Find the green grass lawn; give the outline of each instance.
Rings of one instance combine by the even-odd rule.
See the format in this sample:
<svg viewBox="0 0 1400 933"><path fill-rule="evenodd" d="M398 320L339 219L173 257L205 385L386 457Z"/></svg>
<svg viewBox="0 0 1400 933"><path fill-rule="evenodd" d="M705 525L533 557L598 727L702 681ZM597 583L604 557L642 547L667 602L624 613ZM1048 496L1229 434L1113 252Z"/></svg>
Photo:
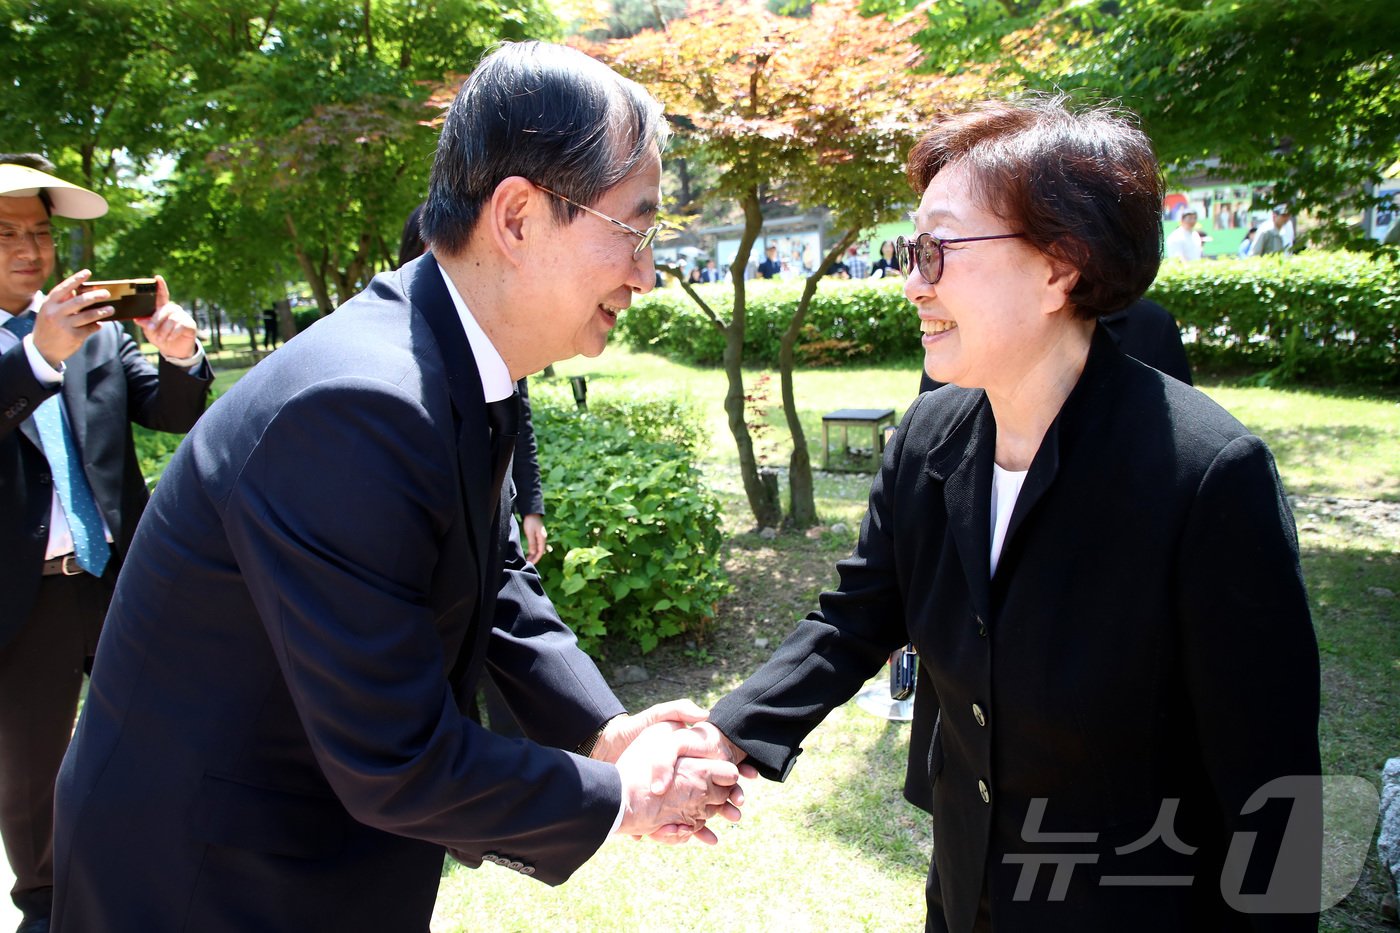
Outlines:
<svg viewBox="0 0 1400 933"><path fill-rule="evenodd" d="M908 727L888 724L847 705L816 729L789 783L752 782L743 823L719 828L720 847L667 847L612 840L563 888L553 889L491 865L476 871L448 865L432 929L438 933L462 930L874 930L917 929L923 924L923 882L931 844L930 821L900 798ZM1394 531L1330 512L1326 498L1400 501L1400 402L1393 398L1318 391L1243 387L1206 378L1204 390L1272 446L1287 490L1302 499L1296 517L1323 667L1323 770L1377 782L1382 761L1400 752L1400 599L1400 567ZM598 359L560 363L553 385L566 394L566 376L586 374L591 398L609 393L688 394L707 412L713 442L703 466L725 502L736 587L771 596L772 611L755 620L723 607L704 651L660 649L646 660L654 677L625 696L633 708L686 693L710 703L743 678L759 660L752 643L755 633L776 640L834 577L830 566L854 541L870 478L860 474L817 474L818 506L826 522L845 521L847 532L818 539L791 534L769 543L744 533L751 524L737 476L737 458L722 409L725 375L614 347ZM917 365L803 371L796 376L796 396L815 462L821 462L821 415L842 407L892 407L901 415L918 388ZM1324 930L1385 930L1378 916L1383 883L1373 850L1356 892L1323 917ZM772 465L786 466L786 439L776 375L770 374L768 420L774 427L762 451ZM245 370L221 371L217 387L223 389ZM807 575L789 572L798 564L817 569ZM751 392L761 371L745 374Z"/></svg>

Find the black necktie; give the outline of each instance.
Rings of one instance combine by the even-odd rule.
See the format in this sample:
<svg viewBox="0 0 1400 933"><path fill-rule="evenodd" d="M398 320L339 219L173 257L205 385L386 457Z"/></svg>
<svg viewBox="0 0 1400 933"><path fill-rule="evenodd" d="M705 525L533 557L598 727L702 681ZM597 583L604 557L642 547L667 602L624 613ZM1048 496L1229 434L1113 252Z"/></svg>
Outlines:
<svg viewBox="0 0 1400 933"><path fill-rule="evenodd" d="M506 398L487 404L487 416L491 434L490 445L492 464L491 510L494 515L500 501L500 494L512 457L518 431L519 413L518 396L514 393Z"/></svg>

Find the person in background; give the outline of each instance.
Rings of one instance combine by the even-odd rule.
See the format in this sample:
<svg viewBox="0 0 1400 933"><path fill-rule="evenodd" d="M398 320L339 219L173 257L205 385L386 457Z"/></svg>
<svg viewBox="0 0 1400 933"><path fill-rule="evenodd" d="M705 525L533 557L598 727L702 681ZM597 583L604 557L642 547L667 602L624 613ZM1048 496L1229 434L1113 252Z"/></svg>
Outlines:
<svg viewBox="0 0 1400 933"><path fill-rule="evenodd" d="M1280 204L1273 207L1269 222L1260 227L1251 247L1250 256L1258 256L1291 252L1294 239L1292 218L1287 205Z"/></svg>
<svg viewBox="0 0 1400 933"><path fill-rule="evenodd" d="M706 283L713 283L721 281L722 275L717 266L716 260L708 259L702 274L702 280Z"/></svg>
<svg viewBox="0 0 1400 933"><path fill-rule="evenodd" d="M860 246L850 246L845 262L850 278L855 279L864 279L870 276L870 264L864 255Z"/></svg>
<svg viewBox="0 0 1400 933"><path fill-rule="evenodd" d="M776 245L768 245L765 250L765 259L758 266L758 274L765 279L771 279L779 277L784 272L784 264L778 260L778 251Z"/></svg>
<svg viewBox="0 0 1400 933"><path fill-rule="evenodd" d="M1181 214L1179 225L1166 239L1166 259L1190 262L1201 260L1203 253L1203 236L1197 228L1197 212L1188 210Z"/></svg>
<svg viewBox="0 0 1400 933"><path fill-rule="evenodd" d="M1237 250L1237 257L1242 258L1248 257L1251 253L1253 243L1258 231L1258 226L1250 226Z"/></svg>
<svg viewBox="0 0 1400 933"><path fill-rule="evenodd" d="M213 378L190 315L170 300L164 280L158 278L155 314L136 322L161 355L154 367L111 315L106 289L77 290L92 274L83 269L44 291L56 268L53 218L92 219L107 213L105 198L55 177L55 166L36 154L0 155L0 537L6 552L0 568L0 829L15 881L11 895L22 916L22 933L42 933L49 928L54 882L53 843L54 782L73 728L84 672L89 670L116 579L149 496L135 450L132 421L150 429L180 433L189 430L204 410Z"/></svg>
<svg viewBox="0 0 1400 933"><path fill-rule="evenodd" d="M881 243L880 250L880 256L872 266L871 277L881 278L901 276L895 254L893 241L886 240Z"/></svg>
<svg viewBox="0 0 1400 933"><path fill-rule="evenodd" d="M1316 930L1322 861L1318 654L1289 505L1267 446L1200 391L1124 355L1098 320L1131 304L1154 279L1161 259L1162 178L1148 138L1127 117L1100 110L1073 112L1058 99L989 103L941 118L909 154L908 176L920 199L915 235L896 244L930 376L949 384L914 401L884 455L854 554L838 565L839 581L766 663L692 728L773 781L789 777L808 733L876 673L894 648L912 642L920 660L904 795L933 814L933 856L926 887L928 931L1055 931Z"/></svg>

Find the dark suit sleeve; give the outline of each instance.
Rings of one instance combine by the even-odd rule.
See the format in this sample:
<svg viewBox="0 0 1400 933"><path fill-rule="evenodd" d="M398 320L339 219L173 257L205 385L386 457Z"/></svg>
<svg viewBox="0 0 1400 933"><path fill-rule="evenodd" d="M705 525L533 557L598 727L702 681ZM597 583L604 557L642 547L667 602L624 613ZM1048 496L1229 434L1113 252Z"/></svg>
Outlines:
<svg viewBox="0 0 1400 933"><path fill-rule="evenodd" d="M180 433L188 432L203 412L213 380L213 372L206 357L193 367L175 366L162 358L157 369L144 357L135 341L115 324L111 324L119 333L119 356L128 387L129 420L153 430Z"/></svg>
<svg viewBox="0 0 1400 933"><path fill-rule="evenodd" d="M712 709L709 721L747 753L748 759L766 779L785 780L800 752L800 742L836 707L850 699L908 637L895 568L892 496L904 441L904 430L899 431L886 451L884 463L874 482L856 550L851 557L838 563L839 587L820 596L820 608L802 620L769 661Z"/></svg>
<svg viewBox="0 0 1400 933"><path fill-rule="evenodd" d="M602 724L625 711L594 663L579 647L574 633L560 620L542 587L539 575L519 550L518 528L511 522L510 546L506 550L505 571L496 606L496 616L486 662L491 677L505 699L512 716L532 741L571 751L593 736Z"/></svg>
<svg viewBox="0 0 1400 933"><path fill-rule="evenodd" d="M1270 454L1258 438L1244 435L1223 446L1206 472L1190 513L1179 553L1178 593L1185 681L1205 765L1227 827L1237 845L1255 832L1252 860L1266 865L1283 848L1277 881L1314 910L1319 901L1321 842L1318 727L1319 713L1319 657L1300 568L1294 523ZM1316 918L1252 916L1257 929L1315 929ZM1271 788L1276 796L1298 795L1294 801L1257 806L1254 796L1277 778L1284 782ZM1240 881L1221 880L1222 894L1241 891Z"/></svg>
<svg viewBox="0 0 1400 933"><path fill-rule="evenodd" d="M541 477L537 456L537 443L533 429L532 414L528 391L527 379L518 380L520 407L520 424L512 465L512 477L516 490L515 512L520 515L544 514L544 506Z"/></svg>
<svg viewBox="0 0 1400 933"><path fill-rule="evenodd" d="M46 386L37 379L21 342L17 344L0 356L0 437L4 437L19 427L22 422L31 416L37 406L60 390L61 385Z"/></svg>
<svg viewBox="0 0 1400 933"><path fill-rule="evenodd" d="M318 764L344 807L360 822L393 833L438 843L474 859L496 849L534 864L539 880L560 884L602 844L619 810L621 782L614 766L490 734L461 714L447 679L448 663L428 596L441 536L462 519L454 438L447 438L416 399L394 386L370 379L326 380L290 399L269 423L223 503L223 523Z"/></svg>

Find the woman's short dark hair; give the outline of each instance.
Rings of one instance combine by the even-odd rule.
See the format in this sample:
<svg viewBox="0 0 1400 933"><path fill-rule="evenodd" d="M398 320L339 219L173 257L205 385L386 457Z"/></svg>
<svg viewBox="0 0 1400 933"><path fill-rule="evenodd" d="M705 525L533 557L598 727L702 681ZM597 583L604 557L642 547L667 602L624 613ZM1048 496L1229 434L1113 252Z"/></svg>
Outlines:
<svg viewBox="0 0 1400 933"><path fill-rule="evenodd" d="M1154 279L1161 263L1163 179L1149 139L1128 117L1103 107L1072 112L1060 96L1019 101L991 101L945 117L910 150L907 178L920 195L939 171L954 164L968 168L976 196L985 208L1009 221L1009 231L1023 233L1029 243L1054 260L1065 262L1079 271L1079 280L1069 297L1076 316L1089 319L1121 310L1141 296Z"/></svg>
<svg viewBox="0 0 1400 933"><path fill-rule="evenodd" d="M435 156L428 194L420 220L421 236L435 251L452 255L465 247L485 204L503 179L519 175L584 205L591 205L627 176L652 148L663 148L669 133L659 103L637 84L575 49L533 41L503 44L486 56L458 93L448 111ZM553 198L554 215L563 223L577 216L578 208Z"/></svg>

